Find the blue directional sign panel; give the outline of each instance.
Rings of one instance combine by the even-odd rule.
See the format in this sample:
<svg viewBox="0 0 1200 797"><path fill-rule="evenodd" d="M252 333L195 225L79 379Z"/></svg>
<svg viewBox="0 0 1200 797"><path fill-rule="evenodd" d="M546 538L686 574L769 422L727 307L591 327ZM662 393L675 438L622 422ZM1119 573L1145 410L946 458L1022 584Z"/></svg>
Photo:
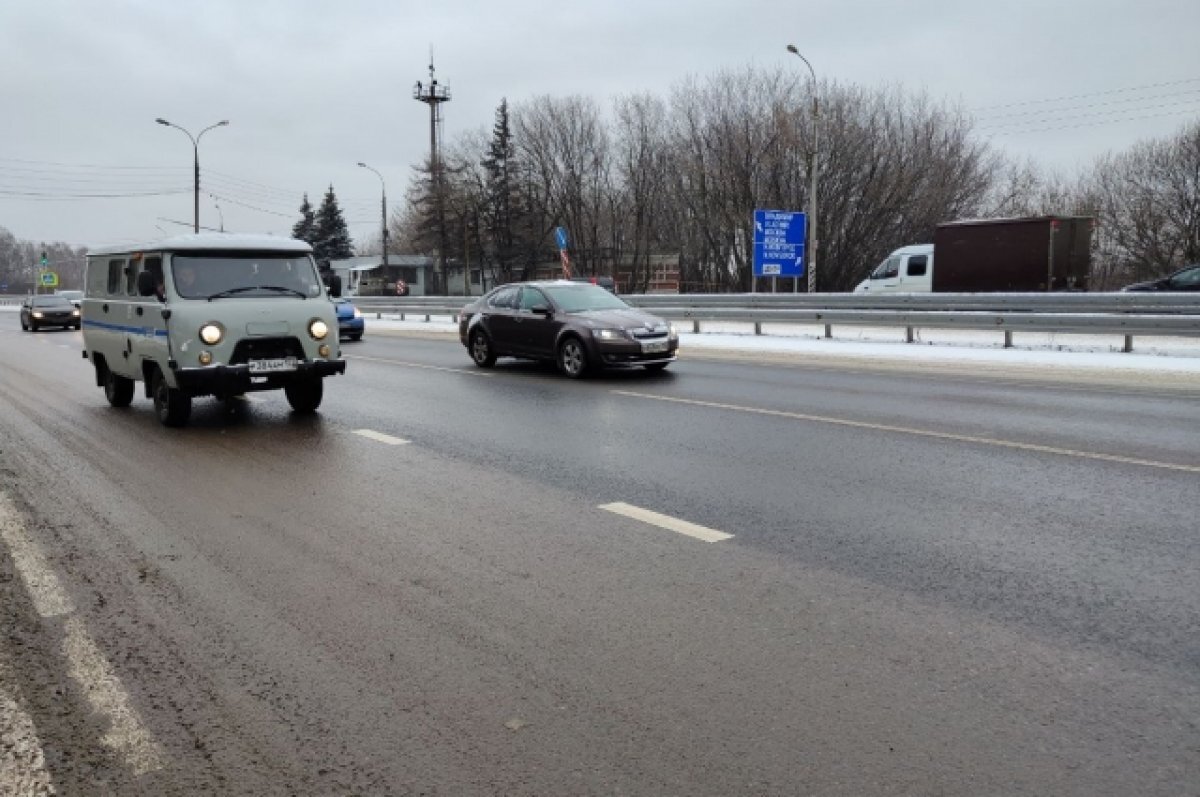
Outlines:
<svg viewBox="0 0 1200 797"><path fill-rule="evenodd" d="M555 227L555 232L557 245L560 250L564 250L568 248L568 239L567 230L563 227Z"/></svg>
<svg viewBox="0 0 1200 797"><path fill-rule="evenodd" d="M753 273L755 277L771 276L802 277L805 273L806 214L799 212L757 209L754 212L753 252Z"/></svg>

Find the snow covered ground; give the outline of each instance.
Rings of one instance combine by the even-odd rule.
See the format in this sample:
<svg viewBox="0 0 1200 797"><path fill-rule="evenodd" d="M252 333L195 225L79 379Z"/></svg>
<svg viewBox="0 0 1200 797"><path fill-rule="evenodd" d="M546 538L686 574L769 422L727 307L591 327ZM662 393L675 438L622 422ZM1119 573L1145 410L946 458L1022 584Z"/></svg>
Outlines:
<svg viewBox="0 0 1200 797"><path fill-rule="evenodd" d="M692 333L690 325L681 325L681 352L709 356L742 357L780 361L818 361L914 367L921 364L936 368L1019 372L1023 374L1070 372L1077 375L1110 376L1126 381L1140 374L1152 374L1155 381L1200 388L1200 338L1135 337L1133 353L1122 353L1122 336L1067 335L1054 333L1014 332L1014 348L1004 349L1002 332L917 328L914 343L906 343L904 328L835 326L832 339L824 339L822 325L763 324L763 335L755 335L752 323L704 322L701 334ZM428 323L423 316L410 314L402 322L397 314L364 313L368 337L374 332L424 334L457 338L457 327L450 317L434 315ZM3 305L0 310L12 312L11 325L18 329L15 305Z"/></svg>
<svg viewBox="0 0 1200 797"><path fill-rule="evenodd" d="M942 364L946 365L1016 367L1023 371L1042 369L1068 369L1072 371L1119 372L1127 375L1144 371L1195 377L1200 388L1200 338L1134 337L1134 352L1123 353L1123 336L1066 335L1054 333L1014 332L1014 348L1003 348L1003 332L933 329L915 329L915 343L907 344L903 327L882 328L834 326L832 339L824 339L822 325L763 324L763 335L755 335L753 324L704 322L700 334L690 332L690 326L681 326L681 351L709 354L738 353L773 356L778 359L839 359L858 361ZM458 332L451 318L435 316L428 322L411 314L402 322L397 315L366 313L367 335L375 331L402 331L454 335Z"/></svg>

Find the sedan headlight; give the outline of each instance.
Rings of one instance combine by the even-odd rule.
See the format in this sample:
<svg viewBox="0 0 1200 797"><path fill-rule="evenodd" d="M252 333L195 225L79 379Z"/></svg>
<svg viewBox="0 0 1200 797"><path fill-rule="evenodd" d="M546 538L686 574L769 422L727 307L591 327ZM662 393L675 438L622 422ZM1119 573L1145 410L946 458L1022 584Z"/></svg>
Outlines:
<svg viewBox="0 0 1200 797"><path fill-rule="evenodd" d="M32 313L32 317L35 318L39 318L39 319L44 317L44 313L40 311L33 311Z"/></svg>
<svg viewBox="0 0 1200 797"><path fill-rule="evenodd" d="M75 309L72 311L72 315L76 317L80 315L80 311L79 309Z"/></svg>
<svg viewBox="0 0 1200 797"><path fill-rule="evenodd" d="M310 336L316 340L322 340L328 335L329 327L322 319L313 319L310 323L308 328Z"/></svg>
<svg viewBox="0 0 1200 797"><path fill-rule="evenodd" d="M594 337L604 340L610 340L621 339L625 337L624 331L617 329L595 329L593 332Z"/></svg>
<svg viewBox="0 0 1200 797"><path fill-rule="evenodd" d="M669 338L679 338L679 333L678 328L672 323L668 323Z"/></svg>
<svg viewBox="0 0 1200 797"><path fill-rule="evenodd" d="M202 326L199 331L199 338L206 344L211 346L219 343L223 337L224 331L220 324L213 322L209 322Z"/></svg>
<svg viewBox="0 0 1200 797"><path fill-rule="evenodd" d="M353 308L354 312L354 318L358 319L362 317L362 313L360 309L356 307Z"/></svg>

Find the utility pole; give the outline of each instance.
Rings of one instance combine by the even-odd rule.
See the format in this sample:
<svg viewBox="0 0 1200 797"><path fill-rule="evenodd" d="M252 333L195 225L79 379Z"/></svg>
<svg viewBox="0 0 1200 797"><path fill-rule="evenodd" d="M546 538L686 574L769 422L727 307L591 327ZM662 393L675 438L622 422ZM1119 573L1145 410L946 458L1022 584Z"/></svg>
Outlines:
<svg viewBox="0 0 1200 797"><path fill-rule="evenodd" d="M427 104L430 109L430 163L432 187L434 193L436 221L439 233L439 287L442 295L449 295L448 289L446 255L447 239L446 233L442 168L438 145L441 123L440 104L450 101L451 97L449 89L439 84L435 76L432 51L429 68L430 80L429 85L423 85L421 81L416 82L413 94L414 99Z"/></svg>

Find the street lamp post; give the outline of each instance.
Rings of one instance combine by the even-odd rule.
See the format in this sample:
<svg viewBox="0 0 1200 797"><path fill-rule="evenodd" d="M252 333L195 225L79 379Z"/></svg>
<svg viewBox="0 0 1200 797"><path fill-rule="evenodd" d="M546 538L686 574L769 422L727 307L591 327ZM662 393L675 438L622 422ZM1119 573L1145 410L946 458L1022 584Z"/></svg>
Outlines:
<svg viewBox="0 0 1200 797"><path fill-rule="evenodd" d="M381 209L382 207L382 227L383 265L386 271L388 267L388 240L387 217L386 188L386 184L383 177L377 170L362 162L358 162L358 166L369 170L375 173L379 178L381 182L382 198Z"/></svg>
<svg viewBox="0 0 1200 797"><path fill-rule="evenodd" d="M812 114L813 133L810 166L810 191L808 220L809 234L809 245L807 289L809 293L816 293L817 251L818 240L817 233L817 193L818 171L819 128L818 84L812 66L793 44L787 44L787 51L799 57L808 68L812 79L812 93L813 97Z"/></svg>
<svg viewBox="0 0 1200 797"><path fill-rule="evenodd" d="M217 196L210 193L210 197L213 201L215 207L219 215L219 226L220 232L224 233L223 220L223 213L219 205Z"/></svg>
<svg viewBox="0 0 1200 797"><path fill-rule="evenodd" d="M199 233L199 179L198 142L205 132L216 127L228 125L228 120L223 120L203 129L194 137L184 128L174 124L162 118L156 118L156 123L178 129L185 133L192 142L194 151L194 232Z"/></svg>

